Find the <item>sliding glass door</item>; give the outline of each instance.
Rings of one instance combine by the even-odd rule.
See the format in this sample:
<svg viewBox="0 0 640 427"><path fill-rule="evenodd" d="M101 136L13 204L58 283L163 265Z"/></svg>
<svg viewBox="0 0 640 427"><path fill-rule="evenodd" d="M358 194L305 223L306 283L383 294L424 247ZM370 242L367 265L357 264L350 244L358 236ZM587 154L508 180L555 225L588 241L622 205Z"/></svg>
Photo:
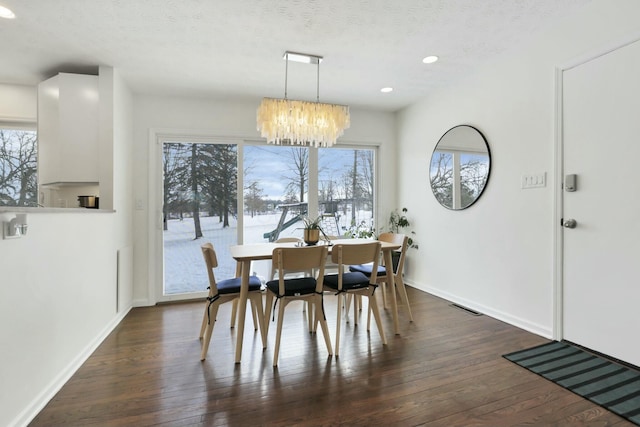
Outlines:
<svg viewBox="0 0 640 427"><path fill-rule="evenodd" d="M302 237L302 218L322 216L322 226L326 234L335 236L348 234L359 228L373 229L374 207L375 147L319 149L285 145L278 146L238 141L229 144L215 139L162 136L159 140L161 166L161 192L157 192L161 206L156 226L162 230L161 247L156 247L162 262L156 273L163 278L155 287L156 301L187 299L206 295L208 279L200 247L204 242L211 242L216 250L219 264L215 274L218 279L234 277L237 266L228 249L239 242L248 243L270 242L285 237ZM251 272L267 279L269 272L268 263L253 263Z"/></svg>
<svg viewBox="0 0 640 427"><path fill-rule="evenodd" d="M164 279L163 296L198 294L207 291L208 278L201 252L200 246L206 242L212 242L217 253L219 265L216 271L216 276L222 278L234 277L235 271L235 263L228 253L228 247L237 243L237 144L228 144L165 142L163 148L163 235Z"/></svg>

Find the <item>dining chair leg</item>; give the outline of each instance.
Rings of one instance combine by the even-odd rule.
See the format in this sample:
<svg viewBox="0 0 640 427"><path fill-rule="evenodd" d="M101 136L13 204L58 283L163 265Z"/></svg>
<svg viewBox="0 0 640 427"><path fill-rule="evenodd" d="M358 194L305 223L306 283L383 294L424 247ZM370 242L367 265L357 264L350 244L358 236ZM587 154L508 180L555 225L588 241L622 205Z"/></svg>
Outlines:
<svg viewBox="0 0 640 427"><path fill-rule="evenodd" d="M214 327L216 320L219 304L213 303L215 304L208 304L207 323L206 329L202 344L201 361L205 360Z"/></svg>
<svg viewBox="0 0 640 427"><path fill-rule="evenodd" d="M230 322L230 328L234 328L235 326L237 314L238 301L236 298L232 303L232 310Z"/></svg>
<svg viewBox="0 0 640 427"><path fill-rule="evenodd" d="M254 327L254 331L257 330L258 330L257 313L256 301L254 298L250 298L251 302L251 306L252 318Z"/></svg>
<svg viewBox="0 0 640 427"><path fill-rule="evenodd" d="M399 274L394 277L395 281L396 287L397 288L402 301L406 305L410 321L413 322L413 319L411 310L408 297L404 283L401 274Z"/></svg>
<svg viewBox="0 0 640 427"><path fill-rule="evenodd" d="M268 338L268 332L270 325L271 320L270 318L273 305L273 301L274 297L273 293L267 292L265 300L264 315L264 327L265 329L264 336Z"/></svg>
<svg viewBox="0 0 640 427"><path fill-rule="evenodd" d="M329 332L327 323L323 312L322 311L322 305L321 296L311 305L315 307L315 317L320 323L322 330L325 342L329 355L330 357L333 354Z"/></svg>
<svg viewBox="0 0 640 427"><path fill-rule="evenodd" d="M386 309L387 309L387 298L386 287L386 283L384 282L383 281L380 285L382 293L383 304L383 308Z"/></svg>
<svg viewBox="0 0 640 427"><path fill-rule="evenodd" d="M344 294L342 292L337 295L338 300L337 302L338 306L337 315L336 334L335 349L335 353L336 359L339 355L340 340L341 320L341 311L340 307L342 307L343 299ZM348 306L346 312L348 314Z"/></svg>
<svg viewBox="0 0 640 427"><path fill-rule="evenodd" d="M353 313L354 319L354 325L356 326L358 325L358 321L359 313L361 312L362 308L362 301L361 296L356 294L357 295L353 295L354 315Z"/></svg>
<svg viewBox="0 0 640 427"><path fill-rule="evenodd" d="M369 304L373 313L378 329L384 345L388 344L387 343L386 338L382 324L379 309L375 297L372 292L369 296Z"/></svg>
<svg viewBox="0 0 640 427"><path fill-rule="evenodd" d="M280 302L278 313L278 319L276 337L276 342L275 346L273 362L273 366L276 367L278 363L279 351L281 336L282 329L283 323L284 311L287 301L283 297Z"/></svg>
<svg viewBox="0 0 640 427"><path fill-rule="evenodd" d="M350 323L349 316L349 312L351 308L352 303L353 301L354 309L354 321L357 326L357 301L355 301L356 297L352 294L347 293L345 297L344 296L344 301L345 317L346 323Z"/></svg>
<svg viewBox="0 0 640 427"><path fill-rule="evenodd" d="M308 321L309 333L311 333L315 332L314 317L314 313L315 311L313 307L314 307L314 302L312 301L307 301L304 303L306 307Z"/></svg>
<svg viewBox="0 0 640 427"><path fill-rule="evenodd" d="M263 345L263 350L266 349L266 343L265 324L264 313L262 299L262 294L258 293L250 293L249 297L254 311L254 323L257 317L257 324L253 323L256 327L256 331L259 328Z"/></svg>
<svg viewBox="0 0 640 427"><path fill-rule="evenodd" d="M205 304L205 309L204 311L202 323L199 335L199 339L202 339L204 335L206 327L207 327L208 316L209 304L208 299Z"/></svg>

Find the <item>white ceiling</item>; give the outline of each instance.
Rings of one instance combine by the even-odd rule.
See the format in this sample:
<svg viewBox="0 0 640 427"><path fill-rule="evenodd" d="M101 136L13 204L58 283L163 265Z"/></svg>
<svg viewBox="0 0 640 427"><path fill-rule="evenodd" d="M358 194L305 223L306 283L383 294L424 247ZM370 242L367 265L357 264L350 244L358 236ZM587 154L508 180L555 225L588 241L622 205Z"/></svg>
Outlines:
<svg viewBox="0 0 640 427"><path fill-rule="evenodd" d="M282 97L284 93L285 62L281 58L285 50L316 54L325 58L320 67L320 101L394 111L428 95L437 88L454 82L496 56L513 52L533 34L555 19L574 13L590 0L27 0L0 0L0 4L12 9L18 17L13 20L0 19L0 83L33 85L59 72L95 72L99 64L116 67L134 92L209 97ZM289 63L289 98L315 100L317 68L309 65ZM422 58L431 54L440 56L440 61L432 65L422 64ZM379 92L385 85L395 88L389 95Z"/></svg>

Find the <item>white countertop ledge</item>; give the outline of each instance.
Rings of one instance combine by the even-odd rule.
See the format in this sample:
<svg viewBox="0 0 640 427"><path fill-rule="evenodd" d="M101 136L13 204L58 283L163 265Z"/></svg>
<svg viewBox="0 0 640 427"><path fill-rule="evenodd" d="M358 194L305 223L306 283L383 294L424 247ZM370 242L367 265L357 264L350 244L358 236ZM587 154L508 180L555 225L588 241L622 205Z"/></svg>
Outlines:
<svg viewBox="0 0 640 427"><path fill-rule="evenodd" d="M80 213L84 214L86 213L90 214L107 213L115 213L115 210L105 209L74 208L65 208L43 207L27 207L5 206L0 206L0 213L27 213L31 214L44 213L50 214L51 213Z"/></svg>

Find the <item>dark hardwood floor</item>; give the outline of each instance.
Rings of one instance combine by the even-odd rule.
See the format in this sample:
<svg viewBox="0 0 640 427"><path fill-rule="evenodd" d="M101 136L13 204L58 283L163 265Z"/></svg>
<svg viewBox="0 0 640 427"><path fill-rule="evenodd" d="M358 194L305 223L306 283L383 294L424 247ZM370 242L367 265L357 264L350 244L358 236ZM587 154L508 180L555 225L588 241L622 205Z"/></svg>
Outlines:
<svg viewBox="0 0 640 427"><path fill-rule="evenodd" d="M272 367L276 323L269 328L269 347L263 353L259 333L253 333L251 319L248 314L242 362L234 365L235 330L229 328L230 303L221 308L206 362L199 362L200 344L198 333L205 303L185 303L133 309L114 331L34 420L31 426L140 426L151 425L184 426L200 425L217 426L522 426L628 426L632 424L592 403L505 360L502 354L543 343L547 340L486 316L474 316L434 296L409 288L415 322L410 323L400 307L401 335L394 337L390 312L382 312L389 345L383 347L374 323L370 335L366 331L366 310L356 328L352 322L344 328L339 359L328 357L322 336L308 334L301 303L287 306L278 368ZM326 294L325 304L332 342L335 338L335 297Z"/></svg>

